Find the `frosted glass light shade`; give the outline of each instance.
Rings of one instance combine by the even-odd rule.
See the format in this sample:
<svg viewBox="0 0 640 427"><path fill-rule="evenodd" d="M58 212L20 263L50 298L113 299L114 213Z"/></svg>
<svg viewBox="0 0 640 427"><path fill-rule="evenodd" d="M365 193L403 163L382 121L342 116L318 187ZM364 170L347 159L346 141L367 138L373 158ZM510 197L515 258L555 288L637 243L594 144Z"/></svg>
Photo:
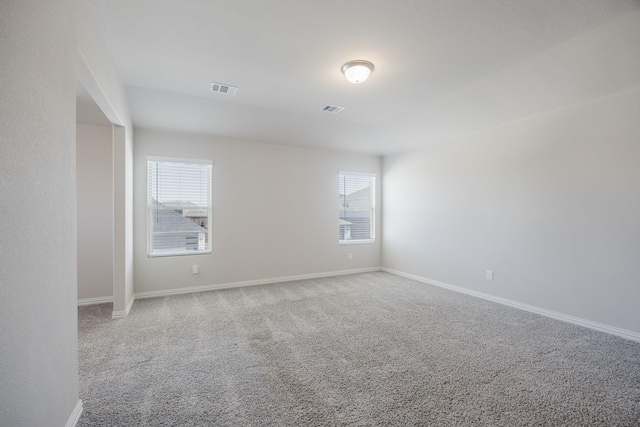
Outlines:
<svg viewBox="0 0 640 427"><path fill-rule="evenodd" d="M367 61L357 60L359 61L351 61L343 65L342 70L347 80L352 83L358 84L363 82L367 80L374 68L373 64Z"/></svg>

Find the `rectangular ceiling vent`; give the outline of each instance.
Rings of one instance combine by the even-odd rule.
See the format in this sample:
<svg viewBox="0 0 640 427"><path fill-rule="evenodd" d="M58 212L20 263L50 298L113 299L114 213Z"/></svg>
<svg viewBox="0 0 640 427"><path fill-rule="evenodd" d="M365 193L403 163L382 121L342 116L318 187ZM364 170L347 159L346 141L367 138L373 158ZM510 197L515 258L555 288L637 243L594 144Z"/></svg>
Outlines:
<svg viewBox="0 0 640 427"><path fill-rule="evenodd" d="M213 82L211 84L211 91L225 94L233 96L235 96L238 89L238 87L236 87L225 84Z"/></svg>
<svg viewBox="0 0 640 427"><path fill-rule="evenodd" d="M335 113L339 113L346 109L344 108L346 107L335 106L329 105L325 105L321 110L326 112Z"/></svg>

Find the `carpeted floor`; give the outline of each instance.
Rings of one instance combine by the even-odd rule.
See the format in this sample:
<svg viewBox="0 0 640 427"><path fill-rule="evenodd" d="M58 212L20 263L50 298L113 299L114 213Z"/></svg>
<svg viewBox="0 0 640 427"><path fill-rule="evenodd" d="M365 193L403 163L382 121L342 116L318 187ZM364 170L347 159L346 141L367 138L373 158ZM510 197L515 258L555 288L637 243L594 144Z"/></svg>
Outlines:
<svg viewBox="0 0 640 427"><path fill-rule="evenodd" d="M79 426L320 426L324 425L531 426L640 426L640 344L381 272L376 272L135 301L129 317L110 321L111 304L79 307L79 345L81 396L85 408Z"/></svg>

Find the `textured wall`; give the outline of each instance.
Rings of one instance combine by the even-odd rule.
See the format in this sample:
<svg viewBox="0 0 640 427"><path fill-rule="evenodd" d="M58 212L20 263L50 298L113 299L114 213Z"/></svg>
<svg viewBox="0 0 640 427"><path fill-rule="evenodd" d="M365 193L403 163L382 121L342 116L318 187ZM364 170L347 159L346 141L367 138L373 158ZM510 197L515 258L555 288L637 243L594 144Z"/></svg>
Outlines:
<svg viewBox="0 0 640 427"><path fill-rule="evenodd" d="M418 151L384 158L383 263L385 267L635 332L640 332L640 311L637 306L640 296L640 119L640 89L636 88L548 114L513 123ZM494 281L485 280L485 270L494 270Z"/></svg>
<svg viewBox="0 0 640 427"><path fill-rule="evenodd" d="M78 237L78 298L113 297L113 190L112 127L77 125L76 130L77 163Z"/></svg>
<svg viewBox="0 0 640 427"><path fill-rule="evenodd" d="M76 52L73 30L72 7L67 0L3 0L0 4L0 228L0 311L2 318L0 333L0 426L64 426L78 401L76 250L75 115L75 64Z"/></svg>
<svg viewBox="0 0 640 427"><path fill-rule="evenodd" d="M340 169L377 173L379 183L380 158L375 156L306 149L147 130L136 130L134 161L135 224L135 272L136 292L160 290L344 270L380 266L380 221L377 222L377 240L374 244L338 245L338 219L337 174ZM207 255L148 258L146 250L146 155L206 159L213 160L213 183L212 254ZM197 277L191 274L191 264L200 265L200 273ZM350 252L354 255L352 261L346 256Z"/></svg>

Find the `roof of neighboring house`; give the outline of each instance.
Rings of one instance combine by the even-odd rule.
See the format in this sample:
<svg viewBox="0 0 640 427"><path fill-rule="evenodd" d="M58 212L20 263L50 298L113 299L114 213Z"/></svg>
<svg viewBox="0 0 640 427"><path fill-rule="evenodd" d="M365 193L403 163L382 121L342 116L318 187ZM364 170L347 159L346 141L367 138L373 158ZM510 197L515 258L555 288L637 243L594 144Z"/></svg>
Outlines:
<svg viewBox="0 0 640 427"><path fill-rule="evenodd" d="M207 230L182 216L179 212L173 210L158 210L153 212L153 233L205 233Z"/></svg>
<svg viewBox="0 0 640 427"><path fill-rule="evenodd" d="M177 210L192 209L200 209L200 206L190 201L187 201L175 200L173 201L165 201L158 204L160 205L169 208Z"/></svg>
<svg viewBox="0 0 640 427"><path fill-rule="evenodd" d="M156 202L154 198L154 203L160 206L178 211L182 211L182 215L187 218L192 217L199 218L207 216L207 209L200 206L190 201L183 201L179 200L169 201L165 201L161 203Z"/></svg>
<svg viewBox="0 0 640 427"><path fill-rule="evenodd" d="M341 226L346 225L350 225L354 224L350 222L342 219L339 220L339 225Z"/></svg>
<svg viewBox="0 0 640 427"><path fill-rule="evenodd" d="M183 211L183 216L189 218L203 218L207 217L208 211L207 213L207 209L186 209L184 210Z"/></svg>

